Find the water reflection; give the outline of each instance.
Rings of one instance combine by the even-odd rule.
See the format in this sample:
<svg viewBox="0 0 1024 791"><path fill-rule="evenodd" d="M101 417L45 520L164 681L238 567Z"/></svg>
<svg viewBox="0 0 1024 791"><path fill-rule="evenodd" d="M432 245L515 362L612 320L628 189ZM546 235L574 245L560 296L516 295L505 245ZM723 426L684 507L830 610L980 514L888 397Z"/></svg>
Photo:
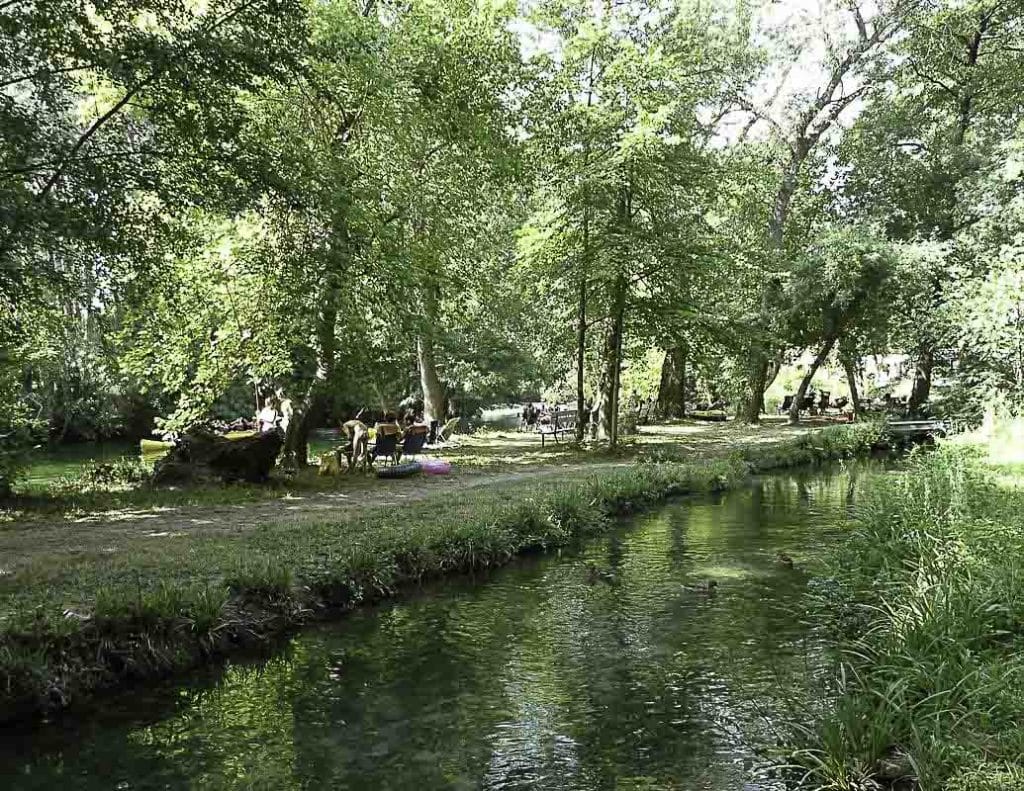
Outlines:
<svg viewBox="0 0 1024 791"><path fill-rule="evenodd" d="M71 780L74 788L461 789L738 789L750 780L757 744L772 738L774 723L786 710L786 678L800 678L819 651L812 630L796 614L806 579L804 568L832 540L855 487L850 473L771 478L716 499L672 504L569 556L528 560L479 580L448 581L400 603L355 614L341 623L303 633L267 662L231 665L220 675L112 701L95 718L29 734L5 736L0 752L0 777L8 789L49 789ZM710 577L721 583L713 596L687 587ZM775 561L781 551L798 561L795 572ZM595 579L587 564L604 572Z"/></svg>

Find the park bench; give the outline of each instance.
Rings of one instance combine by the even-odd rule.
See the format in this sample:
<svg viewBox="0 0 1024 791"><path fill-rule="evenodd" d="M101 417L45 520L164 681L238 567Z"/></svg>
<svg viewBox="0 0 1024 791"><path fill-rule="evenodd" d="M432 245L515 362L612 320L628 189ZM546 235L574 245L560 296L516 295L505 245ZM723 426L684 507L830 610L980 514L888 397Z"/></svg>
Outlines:
<svg viewBox="0 0 1024 791"><path fill-rule="evenodd" d="M885 427L886 432L891 436L923 439L935 437L945 437L949 429L945 421L938 419L907 419L905 420L887 420Z"/></svg>
<svg viewBox="0 0 1024 791"><path fill-rule="evenodd" d="M540 434L543 448L547 437L552 437L557 444L560 435L575 434L577 419L577 415L575 410L559 410L550 414L550 423L538 423L536 431Z"/></svg>

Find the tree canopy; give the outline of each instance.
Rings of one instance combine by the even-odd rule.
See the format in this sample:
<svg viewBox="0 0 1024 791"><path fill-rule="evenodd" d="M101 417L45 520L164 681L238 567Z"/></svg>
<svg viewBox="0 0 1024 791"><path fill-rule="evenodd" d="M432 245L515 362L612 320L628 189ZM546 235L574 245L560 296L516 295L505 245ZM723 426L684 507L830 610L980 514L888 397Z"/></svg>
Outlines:
<svg viewBox="0 0 1024 791"><path fill-rule="evenodd" d="M829 359L844 367L856 402L864 361L874 355L904 355L913 363L912 409L943 407L974 416L996 397L1016 411L1024 394L1021 263L1022 105L1024 3L993 0L775 3L440 0L151 0L141 3L8 0L0 5L0 388L7 406L0 421L0 480L10 483L16 450L28 442L184 430L213 416L247 415L274 389L296 409L285 447L302 464L308 431L364 406L384 408L418 397L429 419L552 392L586 416L592 408L601 438L618 441L623 383L647 382L663 416L680 415L690 401L729 401L743 420L758 421L768 387L784 367L806 353L799 396Z"/></svg>

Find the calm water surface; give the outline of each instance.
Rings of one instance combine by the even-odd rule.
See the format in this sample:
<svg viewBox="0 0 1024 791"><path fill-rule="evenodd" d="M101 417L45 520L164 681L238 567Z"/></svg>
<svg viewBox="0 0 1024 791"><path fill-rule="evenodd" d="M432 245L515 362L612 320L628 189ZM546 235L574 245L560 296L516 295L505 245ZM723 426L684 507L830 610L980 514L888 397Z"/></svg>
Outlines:
<svg viewBox="0 0 1024 791"><path fill-rule="evenodd" d="M806 676L824 650L820 637L800 616L809 563L834 541L854 488L849 472L771 478L717 499L682 501L642 517L573 553L530 559L474 580L464 578L432 585L397 603L364 610L332 625L302 632L269 659L238 663L168 686L105 699L96 715L29 732L3 733L0 739L0 789L553 789L667 789L719 791L773 787L756 779L759 749L788 710L789 687ZM712 596L685 587L712 577L720 583ZM776 562L781 551L798 561L795 572ZM606 572L596 581L588 563Z"/></svg>

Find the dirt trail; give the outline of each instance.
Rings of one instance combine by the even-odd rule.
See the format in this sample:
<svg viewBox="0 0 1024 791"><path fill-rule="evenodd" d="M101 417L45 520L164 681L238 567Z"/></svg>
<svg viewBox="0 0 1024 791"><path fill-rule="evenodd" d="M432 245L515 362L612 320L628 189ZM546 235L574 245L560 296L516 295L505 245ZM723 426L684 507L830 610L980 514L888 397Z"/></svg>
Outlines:
<svg viewBox="0 0 1024 791"><path fill-rule="evenodd" d="M79 517L9 523L0 527L0 566L9 570L30 555L49 552L65 554L101 546L107 538L112 544L130 537L135 540L188 535L227 535L242 533L265 524L299 524L324 521L344 510L415 502L489 486L554 477L577 477L595 470L629 466L632 459L551 464L503 472L473 472L445 477L420 477L383 481L367 478L366 485L337 492L286 494L280 498L234 504L150 507L97 513ZM752 430L729 425L658 427L644 432L645 451L660 446L692 454L695 459L712 459L752 445L775 444L801 430L776 425Z"/></svg>

